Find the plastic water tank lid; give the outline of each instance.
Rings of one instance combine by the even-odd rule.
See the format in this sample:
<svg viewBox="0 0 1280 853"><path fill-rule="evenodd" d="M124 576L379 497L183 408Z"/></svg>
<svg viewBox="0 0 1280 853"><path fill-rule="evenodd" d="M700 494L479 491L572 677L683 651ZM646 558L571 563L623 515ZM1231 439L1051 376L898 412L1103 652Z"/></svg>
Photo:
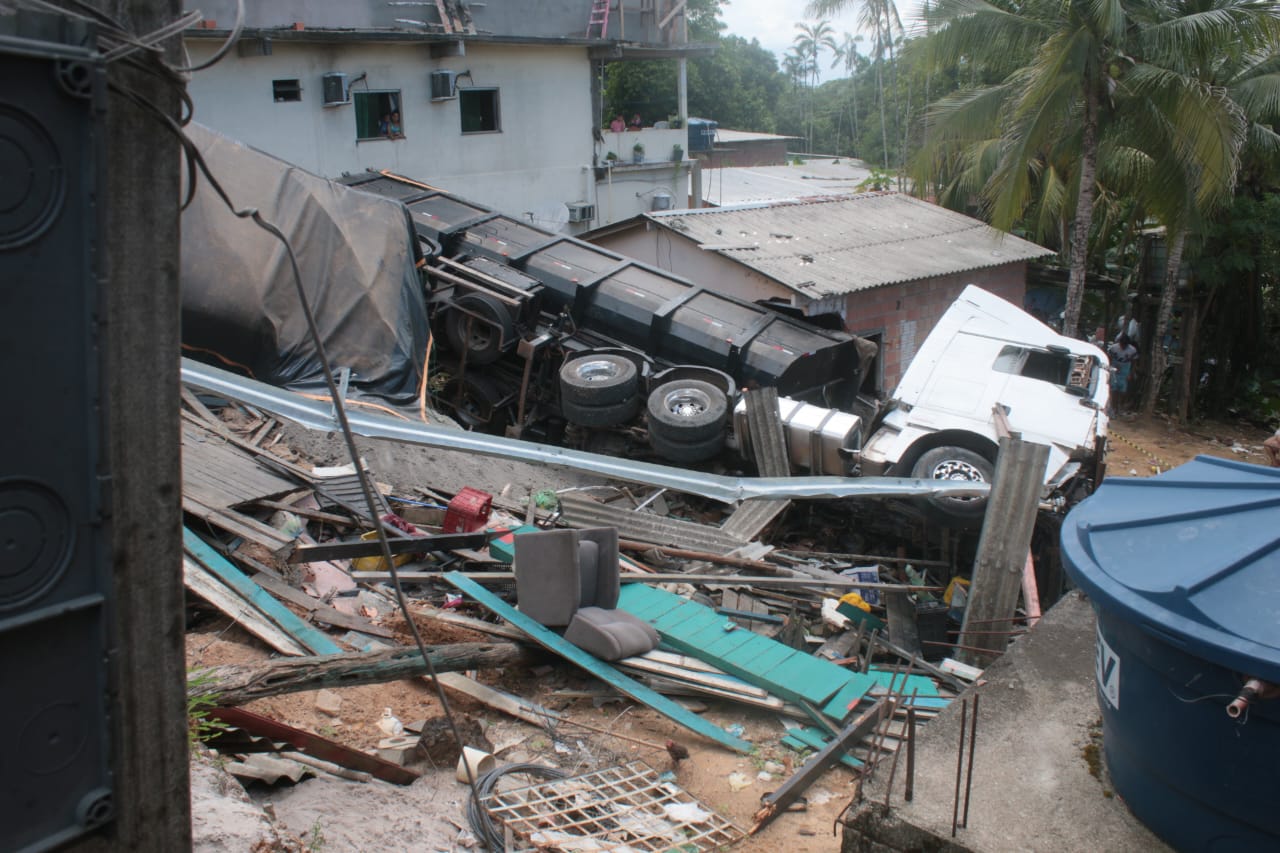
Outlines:
<svg viewBox="0 0 1280 853"><path fill-rule="evenodd" d="M1148 630L1175 637L1190 653L1254 676L1280 682L1280 519L1280 470L1202 455L1182 466L1152 478L1111 478L1067 516L1062 531L1063 558L1069 572L1101 609L1110 609Z"/></svg>

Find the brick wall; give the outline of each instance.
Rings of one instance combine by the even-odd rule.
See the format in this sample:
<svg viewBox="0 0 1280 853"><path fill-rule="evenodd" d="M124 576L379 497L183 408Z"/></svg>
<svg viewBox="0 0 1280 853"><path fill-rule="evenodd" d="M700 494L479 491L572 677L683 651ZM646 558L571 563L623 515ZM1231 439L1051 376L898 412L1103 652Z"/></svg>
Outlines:
<svg viewBox="0 0 1280 853"><path fill-rule="evenodd" d="M880 287L847 295L846 327L855 334L883 334L881 361L883 373L882 389L890 394L920 345L946 310L968 284L975 284L1022 308L1026 289L1026 266L1023 261L980 270Z"/></svg>
<svg viewBox="0 0 1280 853"><path fill-rule="evenodd" d="M709 169L731 167L785 165L788 139L778 139L776 140L744 140L721 144L709 152L698 152L694 155L704 160L704 167Z"/></svg>

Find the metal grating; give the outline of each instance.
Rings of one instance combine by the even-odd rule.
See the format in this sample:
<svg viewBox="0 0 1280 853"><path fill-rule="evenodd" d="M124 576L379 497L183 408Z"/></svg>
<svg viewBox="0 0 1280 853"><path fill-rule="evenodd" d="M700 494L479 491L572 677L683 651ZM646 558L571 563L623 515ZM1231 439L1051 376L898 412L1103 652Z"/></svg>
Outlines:
<svg viewBox="0 0 1280 853"><path fill-rule="evenodd" d="M710 851L735 843L746 835L741 829L703 805L674 783L661 781L657 772L643 762L638 761L594 772L491 794L484 802L492 818L501 823L520 839L520 850L581 850L586 839L607 843L598 849Z"/></svg>

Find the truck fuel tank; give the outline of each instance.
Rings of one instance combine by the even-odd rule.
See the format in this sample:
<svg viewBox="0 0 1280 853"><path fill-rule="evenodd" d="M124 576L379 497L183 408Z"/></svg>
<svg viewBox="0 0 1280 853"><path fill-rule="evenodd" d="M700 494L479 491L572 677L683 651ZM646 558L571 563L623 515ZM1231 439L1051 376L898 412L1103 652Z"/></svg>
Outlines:
<svg viewBox="0 0 1280 853"><path fill-rule="evenodd" d="M840 410L822 407L785 397L778 397L779 413L783 424L789 459L793 466L808 470L813 474L847 475L850 467L850 459L861 448L863 427L861 417ZM752 452L747 420L746 400L742 398L735 407L733 414L734 429L742 455L749 459Z"/></svg>

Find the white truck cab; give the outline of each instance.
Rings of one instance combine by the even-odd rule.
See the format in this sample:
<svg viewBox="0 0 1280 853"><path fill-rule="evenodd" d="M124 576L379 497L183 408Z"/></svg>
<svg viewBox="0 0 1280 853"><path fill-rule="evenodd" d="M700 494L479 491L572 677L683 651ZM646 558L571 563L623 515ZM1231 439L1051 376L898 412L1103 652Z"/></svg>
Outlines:
<svg viewBox="0 0 1280 853"><path fill-rule="evenodd" d="M875 431L865 443L860 454L861 474L992 481L999 439L1004 430L1051 448L1045 474L1045 499L1064 492L1077 475L1092 477L1094 462L1106 436L1109 368L1106 354L1096 346L1060 334L1001 298L970 284L947 311L912 360ZM933 507L956 521L981 516L984 501L941 500Z"/></svg>

